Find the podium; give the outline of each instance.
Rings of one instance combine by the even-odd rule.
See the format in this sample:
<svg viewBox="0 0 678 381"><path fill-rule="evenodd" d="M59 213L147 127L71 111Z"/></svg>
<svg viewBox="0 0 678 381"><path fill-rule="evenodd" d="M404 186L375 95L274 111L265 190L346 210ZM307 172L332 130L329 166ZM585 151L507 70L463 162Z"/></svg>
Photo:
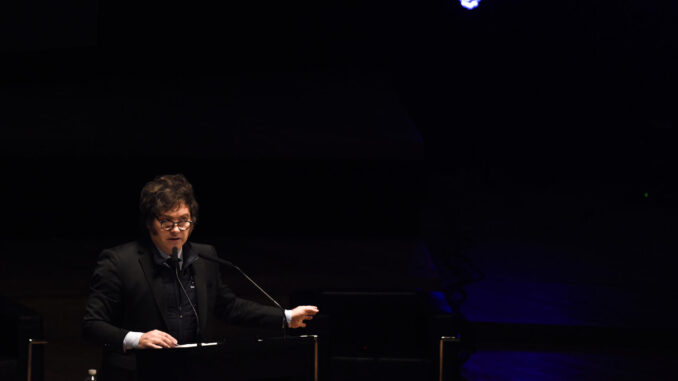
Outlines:
<svg viewBox="0 0 678 381"><path fill-rule="evenodd" d="M137 368L139 381L176 381L199 380L246 381L254 380L279 381L318 381L318 338L314 335L307 336L226 341L218 344L196 347L137 351Z"/></svg>

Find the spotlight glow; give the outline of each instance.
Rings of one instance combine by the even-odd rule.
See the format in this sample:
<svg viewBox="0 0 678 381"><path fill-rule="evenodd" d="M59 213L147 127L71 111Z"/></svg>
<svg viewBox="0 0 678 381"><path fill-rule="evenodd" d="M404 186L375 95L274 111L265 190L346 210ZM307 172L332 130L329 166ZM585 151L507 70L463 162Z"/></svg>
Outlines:
<svg viewBox="0 0 678 381"><path fill-rule="evenodd" d="M481 0L460 0L460 4L465 8L469 10L471 10L477 7L479 4Z"/></svg>

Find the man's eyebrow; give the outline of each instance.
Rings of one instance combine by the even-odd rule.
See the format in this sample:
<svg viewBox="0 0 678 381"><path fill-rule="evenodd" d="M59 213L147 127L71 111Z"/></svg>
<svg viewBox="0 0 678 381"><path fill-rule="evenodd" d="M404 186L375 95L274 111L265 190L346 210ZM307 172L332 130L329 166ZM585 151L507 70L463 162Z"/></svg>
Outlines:
<svg viewBox="0 0 678 381"><path fill-rule="evenodd" d="M164 215L162 215L157 218L160 220L167 220L178 219L182 219L186 220L190 219L190 214L185 214L174 218Z"/></svg>

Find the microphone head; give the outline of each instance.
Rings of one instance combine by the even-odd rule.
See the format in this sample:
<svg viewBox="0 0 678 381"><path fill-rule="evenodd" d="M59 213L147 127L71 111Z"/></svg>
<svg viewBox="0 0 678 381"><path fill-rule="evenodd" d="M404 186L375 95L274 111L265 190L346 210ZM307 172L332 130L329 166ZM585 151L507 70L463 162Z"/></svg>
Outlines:
<svg viewBox="0 0 678 381"><path fill-rule="evenodd" d="M172 250L170 257L167 261L171 268L178 269L178 264L180 260L178 257L178 251L177 247L173 247Z"/></svg>

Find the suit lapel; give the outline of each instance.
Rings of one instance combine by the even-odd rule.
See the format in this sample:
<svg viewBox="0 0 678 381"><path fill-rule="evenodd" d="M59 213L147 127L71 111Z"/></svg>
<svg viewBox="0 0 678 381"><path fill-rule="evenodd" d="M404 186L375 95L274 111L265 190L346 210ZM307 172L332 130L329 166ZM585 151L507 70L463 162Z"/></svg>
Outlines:
<svg viewBox="0 0 678 381"><path fill-rule="evenodd" d="M162 279L155 266L152 259L152 253L143 248L140 248L140 253L139 262L145 277L153 296L160 315L161 315L166 328L168 325L168 318L166 315L166 304L164 295L164 291Z"/></svg>

